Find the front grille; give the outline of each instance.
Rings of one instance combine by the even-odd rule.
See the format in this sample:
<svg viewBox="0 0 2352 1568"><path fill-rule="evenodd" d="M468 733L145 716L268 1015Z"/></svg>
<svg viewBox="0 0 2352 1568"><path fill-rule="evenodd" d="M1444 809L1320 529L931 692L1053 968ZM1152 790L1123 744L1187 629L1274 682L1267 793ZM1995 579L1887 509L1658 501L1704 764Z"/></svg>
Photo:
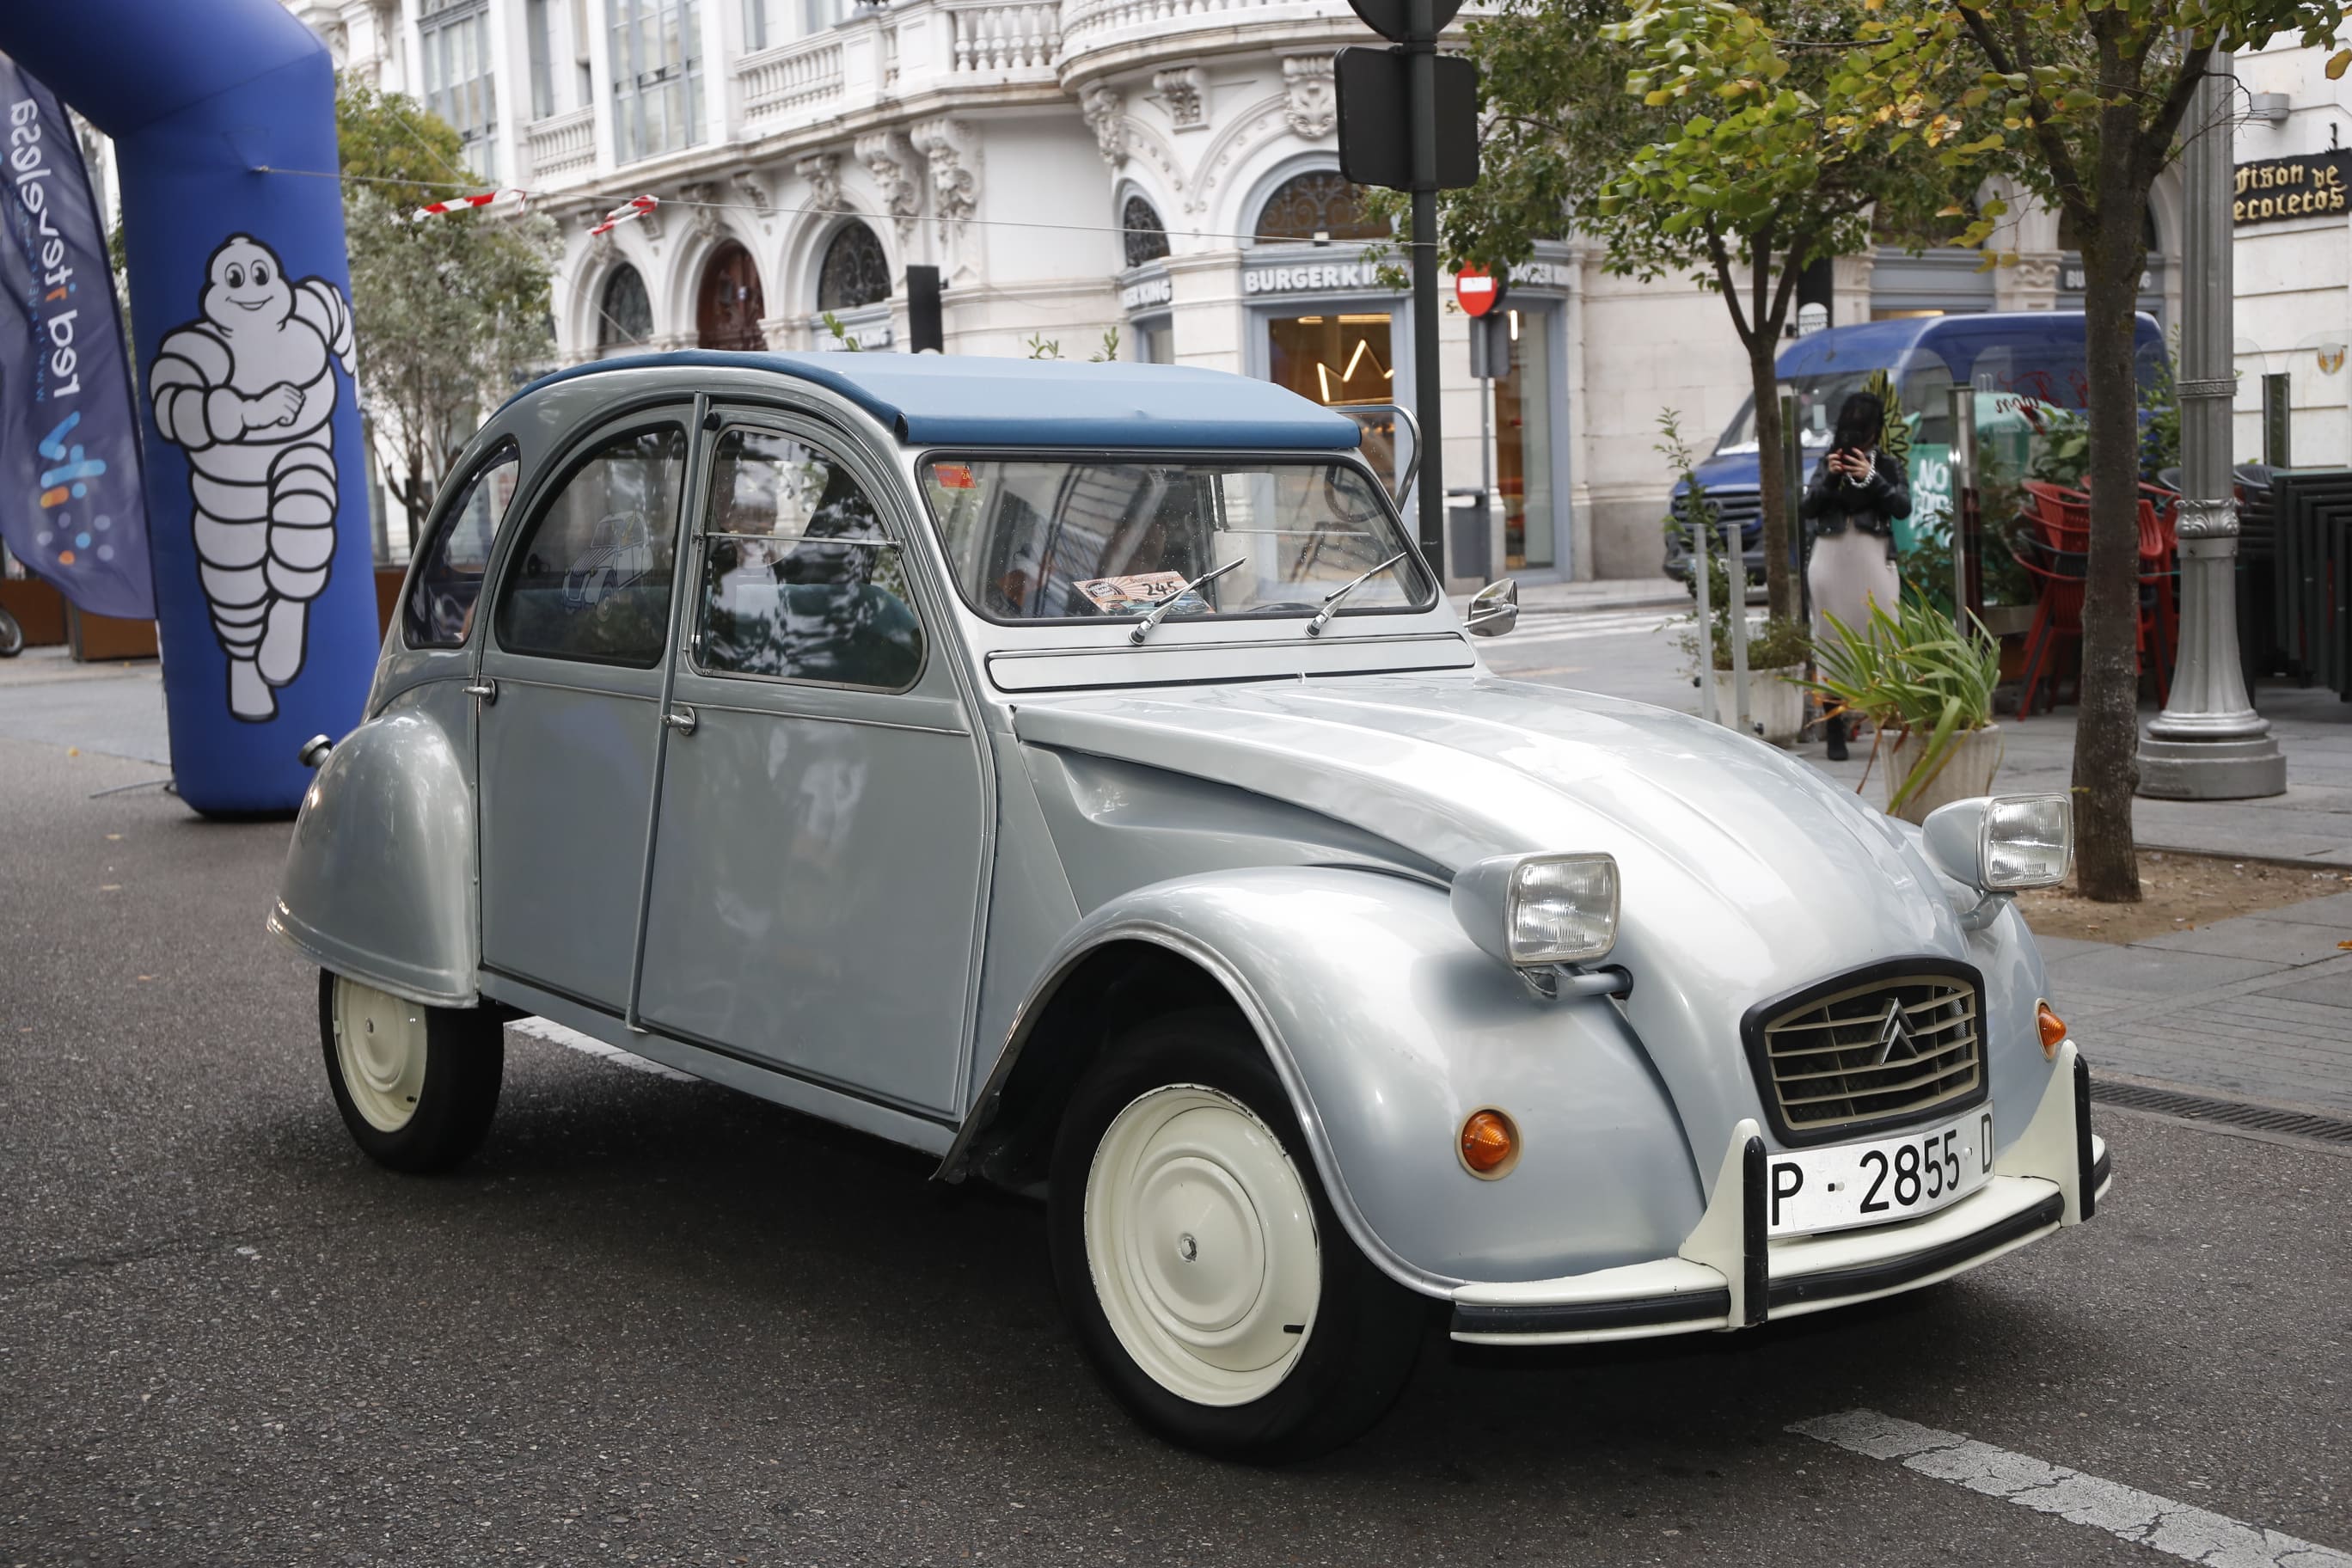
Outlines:
<svg viewBox="0 0 2352 1568"><path fill-rule="evenodd" d="M1981 1093L1980 1010L1977 985L1955 974L1899 973L1821 993L1818 986L1762 1024L1760 1066L1769 1073L1768 1089L1787 1132L1801 1139L1855 1124L1908 1118L1967 1101Z"/></svg>
<svg viewBox="0 0 2352 1568"><path fill-rule="evenodd" d="M1718 535L1724 523L1736 522L1740 526L1744 543L1751 542L1760 534L1762 517L1760 492L1753 489L1709 489L1705 493L1715 512L1716 528ZM1670 510L1686 536L1689 521L1689 500L1686 492L1671 497Z"/></svg>

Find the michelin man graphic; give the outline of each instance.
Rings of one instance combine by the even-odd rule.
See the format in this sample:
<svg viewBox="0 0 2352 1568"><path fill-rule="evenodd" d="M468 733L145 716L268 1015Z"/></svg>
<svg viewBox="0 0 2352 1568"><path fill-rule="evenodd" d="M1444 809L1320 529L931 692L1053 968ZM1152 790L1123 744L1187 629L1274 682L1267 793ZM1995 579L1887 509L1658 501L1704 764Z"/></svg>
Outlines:
<svg viewBox="0 0 2352 1568"><path fill-rule="evenodd" d="M157 429L188 456L194 501L194 537L213 629L228 659L228 702L236 719L260 723L276 716L275 689L292 683L305 664L308 606L327 583L335 547L338 491L331 420L337 396L336 364L352 374L354 339L348 303L334 285L316 277L291 283L274 250L248 235L226 238L210 257L199 318L165 333L150 371L150 390Z"/></svg>

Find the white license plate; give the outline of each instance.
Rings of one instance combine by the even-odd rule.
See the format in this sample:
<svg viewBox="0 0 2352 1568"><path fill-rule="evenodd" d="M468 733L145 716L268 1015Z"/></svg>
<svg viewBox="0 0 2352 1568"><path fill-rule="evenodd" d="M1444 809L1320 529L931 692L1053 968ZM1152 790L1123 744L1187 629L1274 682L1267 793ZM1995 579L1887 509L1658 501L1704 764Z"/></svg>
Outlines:
<svg viewBox="0 0 2352 1568"><path fill-rule="evenodd" d="M1884 1140L1774 1154L1768 1163L1767 1233L1774 1236L1823 1232L1898 1221L1938 1210L1986 1184L1992 1173L1994 1136L1991 1110L1983 1107L1933 1128Z"/></svg>

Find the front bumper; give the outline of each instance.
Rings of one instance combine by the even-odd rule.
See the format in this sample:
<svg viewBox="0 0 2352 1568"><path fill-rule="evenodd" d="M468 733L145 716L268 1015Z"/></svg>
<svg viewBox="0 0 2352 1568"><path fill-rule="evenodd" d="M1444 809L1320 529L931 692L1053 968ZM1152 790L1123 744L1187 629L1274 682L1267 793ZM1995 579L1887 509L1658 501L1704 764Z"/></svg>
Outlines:
<svg viewBox="0 0 2352 1568"><path fill-rule="evenodd" d="M1758 1124L1744 1121L1735 1130L1706 1212L1673 1258L1552 1279L1459 1286L1453 1293L1452 1338L1465 1342L1528 1345L1600 1342L1741 1328L1937 1283L2092 1215L2113 1179L2105 1144L2089 1131L2087 1073L2072 1041L2063 1043L2048 1088L2024 1131L1997 1161L1991 1181L1969 1197L1916 1220L1859 1230L1770 1240L1765 1236L1765 1155Z"/></svg>

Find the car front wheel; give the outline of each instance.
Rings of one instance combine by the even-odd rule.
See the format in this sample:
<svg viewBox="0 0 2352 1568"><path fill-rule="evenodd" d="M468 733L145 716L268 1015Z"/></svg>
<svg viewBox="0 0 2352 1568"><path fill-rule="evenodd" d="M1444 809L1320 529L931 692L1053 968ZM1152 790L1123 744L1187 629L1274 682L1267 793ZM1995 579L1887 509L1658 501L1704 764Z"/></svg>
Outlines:
<svg viewBox="0 0 2352 1568"><path fill-rule="evenodd" d="M394 1169L418 1173L446 1170L470 1155L486 1135L498 1099L503 1070L503 1026L496 1016L478 1010L433 1007L409 1001L354 980L321 972L320 995L320 1029L329 1079L337 1106L354 1140L370 1157Z"/></svg>
<svg viewBox="0 0 2352 1568"><path fill-rule="evenodd" d="M1231 1012L1205 1008L1148 1022L1108 1045L1078 1087L1057 1139L1050 1184L1050 1228L1056 1282L1084 1349L1118 1401L1142 1424L1174 1442L1219 1456L1264 1463L1307 1458L1347 1443L1379 1420L1408 1378L1427 1322L1427 1304L1379 1273L1341 1229L1320 1184L1291 1108L1259 1045Z"/></svg>

